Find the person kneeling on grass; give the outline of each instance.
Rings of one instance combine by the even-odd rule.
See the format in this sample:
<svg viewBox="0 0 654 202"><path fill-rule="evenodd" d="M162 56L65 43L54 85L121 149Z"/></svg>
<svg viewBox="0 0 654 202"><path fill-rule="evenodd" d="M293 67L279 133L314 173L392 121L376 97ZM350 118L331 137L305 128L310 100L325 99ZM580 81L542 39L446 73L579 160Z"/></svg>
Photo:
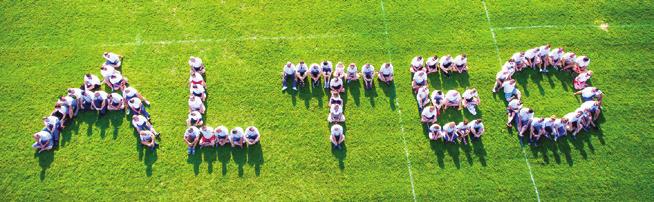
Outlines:
<svg viewBox="0 0 654 202"><path fill-rule="evenodd" d="M125 108L125 103L122 96L120 94L116 93L112 93L107 96L107 103L108 101L107 108L108 110L113 111L124 110Z"/></svg>
<svg viewBox="0 0 654 202"><path fill-rule="evenodd" d="M345 117L343 113L343 109L341 105L339 104L332 104L330 108L330 113L328 116L328 122L331 123L338 123L345 122Z"/></svg>
<svg viewBox="0 0 654 202"><path fill-rule="evenodd" d="M568 120L565 118L558 118L560 119L555 119L552 125L553 129L553 137L554 141L556 141L560 138L566 135L567 132L566 127Z"/></svg>
<svg viewBox="0 0 654 202"><path fill-rule="evenodd" d="M524 55L526 63L527 66L530 67L535 70L537 66L538 66L541 64L540 57L537 57L537 56L540 51L541 50L537 47L538 48L533 48L526 51L525 50L525 55Z"/></svg>
<svg viewBox="0 0 654 202"><path fill-rule="evenodd" d="M201 113L202 114L204 114L206 109L201 99L201 98L191 95L189 98L188 104L189 106L189 112L193 111L197 111Z"/></svg>
<svg viewBox="0 0 654 202"><path fill-rule="evenodd" d="M188 154L191 155L195 154L195 148L199 141L200 137L199 138L200 132L200 131L197 127L193 126L190 126L186 131L184 135L184 141L187 145L188 146L187 151Z"/></svg>
<svg viewBox="0 0 654 202"><path fill-rule="evenodd" d="M507 110L507 119L506 126L509 128L513 127L513 123L517 122L518 117L517 115L519 111L520 111L522 107L522 103L519 99L515 98L512 98L507 105L506 112Z"/></svg>
<svg viewBox="0 0 654 202"><path fill-rule="evenodd" d="M203 117L202 116L199 112L195 111L190 111L192 112L189 112L187 120L187 125L190 126L200 126L204 125L203 121Z"/></svg>
<svg viewBox="0 0 654 202"><path fill-rule="evenodd" d="M462 73L468 71L467 58L466 54L462 54L455 57L454 61L453 61L455 65L455 69L458 73Z"/></svg>
<svg viewBox="0 0 654 202"><path fill-rule="evenodd" d="M52 138L52 136L50 132L43 130L38 132L33 135L35 142L31 147L39 151L37 152L39 153L52 149L54 145Z"/></svg>
<svg viewBox="0 0 654 202"><path fill-rule="evenodd" d="M206 126L202 126L200 130L201 135L202 135L199 142L200 147L214 147L216 144L216 137L213 132L213 128L209 127L205 125Z"/></svg>
<svg viewBox="0 0 654 202"><path fill-rule="evenodd" d="M229 136L230 142L232 147L239 146L237 147L243 148L243 145L245 141L243 135L243 129L239 127L236 127L231 130L231 135Z"/></svg>
<svg viewBox="0 0 654 202"><path fill-rule="evenodd" d="M439 59L437 55L433 55L432 57L429 57L426 63L426 70L427 74L438 73L439 69L438 64Z"/></svg>
<svg viewBox="0 0 654 202"><path fill-rule="evenodd" d="M150 115L149 114L146 110L145 107L140 99L136 97L134 97L128 101L129 113L133 115L138 114L138 115L142 115L149 120L150 119Z"/></svg>
<svg viewBox="0 0 654 202"><path fill-rule="evenodd" d="M467 138L470 132L468 126L468 122L469 121L465 120L456 125L456 132L458 136L459 141L465 143L463 144L467 144Z"/></svg>
<svg viewBox="0 0 654 202"><path fill-rule="evenodd" d="M454 71L454 69L452 66L453 63L451 55L444 55L446 56L442 56L439 61L439 68L443 75L447 77L451 76L450 75L450 71Z"/></svg>
<svg viewBox="0 0 654 202"><path fill-rule="evenodd" d="M427 124L429 125L435 123L437 120L438 112L434 106L430 106L423 109L422 108L421 117L421 121L423 124Z"/></svg>
<svg viewBox="0 0 654 202"><path fill-rule="evenodd" d="M563 59L564 49L562 48L556 48L551 51L550 51L548 59L550 65L557 69L557 70L562 68L563 66L563 62L562 57Z"/></svg>
<svg viewBox="0 0 654 202"><path fill-rule="evenodd" d="M437 110L438 111L440 112L444 105L445 104L444 99L445 99L442 91L438 90L434 90L431 94L431 101L434 106Z"/></svg>
<svg viewBox="0 0 654 202"><path fill-rule="evenodd" d="M575 78L573 83L576 90L581 90L587 87L587 81L590 79L592 75L592 71L590 70L583 72L576 77Z"/></svg>
<svg viewBox="0 0 654 202"><path fill-rule="evenodd" d="M158 145L158 143L156 143L155 136L151 131L147 130L143 130L139 132L141 144L145 146L154 151L155 149Z"/></svg>
<svg viewBox="0 0 654 202"><path fill-rule="evenodd" d="M446 93L445 98L444 110L447 110L448 107L457 107L457 109L461 110L463 106L461 104L462 100L461 96L459 92L455 90L450 90Z"/></svg>
<svg viewBox="0 0 654 202"><path fill-rule="evenodd" d="M416 72L413 77L412 86L414 93L417 93L417 91L420 87L427 86L427 74L425 71L421 70Z"/></svg>
<svg viewBox="0 0 654 202"><path fill-rule="evenodd" d="M122 63L122 60L123 56L116 54L112 52L104 52L103 54L103 58L106 60L104 64L107 65L109 65L115 68L120 68Z"/></svg>
<svg viewBox="0 0 654 202"><path fill-rule="evenodd" d="M420 71L424 71L423 69L424 65L424 61L422 57L423 56L417 56L412 59L410 70L411 73L415 73Z"/></svg>
<svg viewBox="0 0 654 202"><path fill-rule="evenodd" d="M582 115L583 112L579 111L574 111L576 112L572 112L565 115L564 118L568 120L567 129L567 131L571 132L573 140L574 139L576 139L576 135L579 133L582 128L580 123Z"/></svg>
<svg viewBox="0 0 654 202"><path fill-rule="evenodd" d="M429 139L435 141L444 137L443 132L441 128L441 126L436 123L435 123L431 125L429 129Z"/></svg>
<svg viewBox="0 0 654 202"><path fill-rule="evenodd" d="M374 68L371 64L367 63L368 64L364 64L361 71L363 77L364 83L364 88L367 89L372 89L374 82L374 76L375 72Z"/></svg>
<svg viewBox="0 0 654 202"><path fill-rule="evenodd" d="M222 126L219 126L215 129L214 134L215 135L217 139L216 141L218 146L223 146L228 143L229 143L228 133L229 131L226 127L221 125Z"/></svg>
<svg viewBox="0 0 654 202"><path fill-rule="evenodd" d="M456 123L454 122L450 122L443 125L443 131L444 135L443 139L447 142L455 143L458 138L458 136L456 132Z"/></svg>
<svg viewBox="0 0 654 202"><path fill-rule="evenodd" d="M191 86L190 93L193 96L199 97L203 102L206 100L206 92L204 87L200 85L195 84Z"/></svg>
<svg viewBox="0 0 654 202"><path fill-rule="evenodd" d="M248 146L256 144L259 142L260 138L259 132L257 128L253 126L251 126L247 128L246 131L245 139Z"/></svg>
<svg viewBox="0 0 654 202"><path fill-rule="evenodd" d="M202 61L199 57L191 56L188 62L190 67L190 72L191 74L196 73L205 74L205 66Z"/></svg>
<svg viewBox="0 0 654 202"><path fill-rule="evenodd" d="M83 89L91 91L95 90L100 88L101 83L99 79L96 75L90 74L85 74L84 79L84 85L83 83L84 88Z"/></svg>
<svg viewBox="0 0 654 202"><path fill-rule="evenodd" d="M583 89L574 93L574 95L581 95L581 99L583 102L590 101L594 100L594 98L597 98L597 101L601 104L603 96L603 95L602 91L594 87L587 87Z"/></svg>
<svg viewBox="0 0 654 202"><path fill-rule="evenodd" d="M429 90L427 86L422 86L418 91L416 95L416 99L418 104L418 108L420 112L425 106L426 106L430 103L429 94Z"/></svg>
<svg viewBox="0 0 654 202"><path fill-rule="evenodd" d="M295 78L299 84L300 87L304 87L305 85L305 81L308 75L307 72L308 72L308 68L305 62L301 60L297 66L297 69L295 74Z"/></svg>
<svg viewBox="0 0 654 202"><path fill-rule="evenodd" d="M468 89L463 93L462 97L464 98L462 102L463 106L463 107L467 108L469 112L473 115L476 115L477 113L475 107L479 105L480 104L480 100L476 89L474 88L470 88L472 89Z"/></svg>
<svg viewBox="0 0 654 202"><path fill-rule="evenodd" d="M521 93L516 87L516 80L512 79L510 79L503 82L502 86L504 93L505 96L504 96L507 102L511 100L514 97L518 98L516 99L521 99Z"/></svg>
<svg viewBox="0 0 654 202"><path fill-rule="evenodd" d="M388 85L393 81L393 73L394 73L392 64L388 63L384 63L381 67L378 75L378 79Z"/></svg>
<svg viewBox="0 0 654 202"><path fill-rule="evenodd" d="M591 121L596 121L599 117L601 113L601 103L598 101L587 101L581 104L580 109L584 110L589 112L592 119Z"/></svg>
<svg viewBox="0 0 654 202"><path fill-rule="evenodd" d="M333 77L330 82L330 88L332 93L340 93L344 92L345 89L343 84L343 80L339 77Z"/></svg>
<svg viewBox="0 0 654 202"><path fill-rule="evenodd" d="M471 134L472 134L471 138L479 140L485 131L485 129L481 119L477 119L475 120L474 120L469 123L468 124L468 128Z"/></svg>
<svg viewBox="0 0 654 202"><path fill-rule="evenodd" d="M541 62L539 65L540 69L540 72L548 72L547 69L547 67L551 65L548 59L549 57L550 48L551 48L550 44L546 44L539 47L539 51L537 55L539 58Z"/></svg>
<svg viewBox="0 0 654 202"><path fill-rule="evenodd" d="M333 148L340 149L341 149L342 143L345 141L345 137L343 129L339 124L334 124L331 128L330 140L332 144Z"/></svg>
<svg viewBox="0 0 654 202"><path fill-rule="evenodd" d="M324 88L328 89L330 86L331 77L332 73L332 62L330 61L323 61L322 66L322 74L324 82L325 82L324 87Z"/></svg>
<svg viewBox="0 0 654 202"><path fill-rule="evenodd" d="M92 108L99 112L99 115L102 116L106 113L107 107L107 99L108 95L106 92L102 91L97 91L93 94L95 95L92 97Z"/></svg>
<svg viewBox="0 0 654 202"><path fill-rule="evenodd" d="M144 116L140 115L133 115L132 118L132 125L137 131L138 132L145 130L151 131L151 132L155 134L155 136L159 136L159 133L154 129L152 125Z"/></svg>
<svg viewBox="0 0 654 202"><path fill-rule="evenodd" d="M530 129L530 144L534 146L538 146L538 142L540 139L544 132L544 119L542 118L534 118L531 120Z"/></svg>
<svg viewBox="0 0 654 202"><path fill-rule="evenodd" d="M313 87L318 87L320 83L320 80L321 70L318 64L314 63L312 63L310 69L310 73Z"/></svg>
<svg viewBox="0 0 654 202"><path fill-rule="evenodd" d="M351 63L348 67L346 77L346 83L348 83L348 84L352 81L356 81L359 79L358 70L358 69L355 63Z"/></svg>
<svg viewBox="0 0 654 202"><path fill-rule="evenodd" d="M531 123L531 121L534 116L534 111L531 109L525 107L525 108L520 109L518 113L518 127L517 129L519 137L522 137L523 137L524 133L528 130ZM522 138L521 139L522 142Z"/></svg>
<svg viewBox="0 0 654 202"><path fill-rule="evenodd" d="M524 51L522 52L517 52L513 54L511 58L515 63L516 71L522 71L522 70L526 65L525 53Z"/></svg>

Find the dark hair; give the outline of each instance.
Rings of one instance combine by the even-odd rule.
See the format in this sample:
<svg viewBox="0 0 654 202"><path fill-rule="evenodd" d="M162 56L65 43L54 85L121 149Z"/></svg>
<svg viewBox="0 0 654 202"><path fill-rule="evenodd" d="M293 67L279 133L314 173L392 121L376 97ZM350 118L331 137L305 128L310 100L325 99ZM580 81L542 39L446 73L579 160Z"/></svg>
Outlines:
<svg viewBox="0 0 654 202"><path fill-rule="evenodd" d="M588 57L584 57L583 61L587 62L588 60L589 62L589 58Z"/></svg>
<svg viewBox="0 0 654 202"><path fill-rule="evenodd" d="M323 65L328 65L328 63L329 62L325 61L324 60Z"/></svg>
<svg viewBox="0 0 654 202"><path fill-rule="evenodd" d="M478 123L482 123L483 120L480 118L481 119L477 119Z"/></svg>
<svg viewBox="0 0 654 202"><path fill-rule="evenodd" d="M533 109L529 109L528 111L529 113L533 113L534 112Z"/></svg>
<svg viewBox="0 0 654 202"><path fill-rule="evenodd" d="M87 77L91 77L91 75L92 74L88 73L84 75Z"/></svg>

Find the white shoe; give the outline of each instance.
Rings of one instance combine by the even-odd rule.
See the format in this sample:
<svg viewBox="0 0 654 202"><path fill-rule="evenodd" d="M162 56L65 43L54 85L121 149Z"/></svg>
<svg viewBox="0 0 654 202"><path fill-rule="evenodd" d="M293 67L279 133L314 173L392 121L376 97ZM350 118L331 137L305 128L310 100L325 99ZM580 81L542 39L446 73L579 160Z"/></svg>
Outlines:
<svg viewBox="0 0 654 202"><path fill-rule="evenodd" d="M286 90L288 88L286 87L282 87L282 91Z"/></svg>
<svg viewBox="0 0 654 202"><path fill-rule="evenodd" d="M494 87L492 90L493 93L496 93L496 89Z"/></svg>
<svg viewBox="0 0 654 202"><path fill-rule="evenodd" d="M297 91L297 88L296 87L292 87L292 89Z"/></svg>

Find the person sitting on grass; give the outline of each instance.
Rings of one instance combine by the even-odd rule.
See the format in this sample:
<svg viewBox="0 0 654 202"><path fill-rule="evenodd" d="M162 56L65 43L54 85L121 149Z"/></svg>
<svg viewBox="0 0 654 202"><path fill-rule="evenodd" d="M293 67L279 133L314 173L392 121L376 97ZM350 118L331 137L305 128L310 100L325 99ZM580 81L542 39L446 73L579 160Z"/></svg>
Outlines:
<svg viewBox="0 0 654 202"><path fill-rule="evenodd" d="M143 96L134 88L130 86L130 87L125 88L123 91L123 95L125 99L124 99L126 104L133 98L138 98L143 101L146 105L150 105L150 102Z"/></svg>
<svg viewBox="0 0 654 202"><path fill-rule="evenodd" d="M580 107L575 111L580 111L582 112L582 116L580 118L580 122L583 127L583 128L587 133L591 126L593 127L596 127L592 119L592 113L588 110L590 110L590 108L586 108L586 109Z"/></svg>
<svg viewBox="0 0 654 202"><path fill-rule="evenodd" d="M496 81L492 89L492 92L495 93L496 93L499 88L502 87L503 84L506 80L511 78L510 73L509 71L500 70L496 75Z"/></svg>
<svg viewBox="0 0 654 202"><path fill-rule="evenodd" d="M82 95L84 91L83 88L68 88L67 91L67 96L69 96L75 100L78 108L79 107L80 107L82 103Z"/></svg>
<svg viewBox="0 0 654 202"><path fill-rule="evenodd" d="M320 83L320 80L321 70L318 64L314 63L312 63L310 69L310 73L313 87L318 87Z"/></svg>
<svg viewBox="0 0 654 202"><path fill-rule="evenodd" d="M566 127L568 120L565 118L558 118L560 119L555 119L552 125L553 129L554 129L553 134L554 134L553 137L554 141L556 141L561 138L565 136L567 132Z"/></svg>
<svg viewBox="0 0 654 202"><path fill-rule="evenodd" d="M195 72L195 73L190 74L189 79L189 87L191 87L193 85L201 85L206 88L206 83L203 77L200 73Z"/></svg>
<svg viewBox="0 0 654 202"><path fill-rule="evenodd" d="M448 107L457 107L458 110L462 109L463 106L461 104L462 100L461 96L459 92L455 90L450 90L446 93L445 98L444 110L447 110Z"/></svg>
<svg viewBox="0 0 654 202"><path fill-rule="evenodd" d="M246 132L245 139L248 146L250 146L258 143L260 139L260 137L259 132L257 128L253 126L251 126L246 128Z"/></svg>
<svg viewBox="0 0 654 202"><path fill-rule="evenodd" d="M421 70L414 73L412 84L413 92L416 93L417 93L417 91L420 87L427 86L427 73L423 70Z"/></svg>
<svg viewBox="0 0 654 202"><path fill-rule="evenodd" d="M455 69L458 73L462 73L468 71L467 56L466 54L461 54L457 56L456 56L453 62L455 65L454 71Z"/></svg>
<svg viewBox="0 0 654 202"><path fill-rule="evenodd" d="M581 111L576 111L567 114L563 117L567 120L568 120L567 125L567 131L572 133L571 134L573 139L576 139L576 135L579 133L582 128L580 123L583 112Z"/></svg>
<svg viewBox="0 0 654 202"><path fill-rule="evenodd" d="M145 146L154 151L155 149L158 145L158 143L156 143L155 136L152 131L147 130L143 130L139 132L140 138L140 143L144 146Z"/></svg>
<svg viewBox="0 0 654 202"><path fill-rule="evenodd" d="M429 128L429 139L433 141L435 141L444 137L443 132L441 126L436 123L433 123Z"/></svg>
<svg viewBox="0 0 654 202"><path fill-rule="evenodd" d="M367 63L363 65L361 72L362 76L363 76L364 86L365 89L372 89L374 82L374 77L375 71L373 65Z"/></svg>
<svg viewBox="0 0 654 202"><path fill-rule="evenodd" d="M512 79L511 79L504 81L504 83L502 85L503 90L505 99L507 101L509 101L514 97L518 99L521 99L521 93L516 87L516 80Z"/></svg>
<svg viewBox="0 0 654 202"><path fill-rule="evenodd" d="M393 73L394 73L392 64L388 63L384 63L381 67L378 76L379 80L387 84L388 86L393 80Z"/></svg>
<svg viewBox="0 0 654 202"><path fill-rule="evenodd" d="M138 132L145 130L147 130L152 132L156 135L154 136L159 136L159 133L155 130L153 126L148 120L148 119L141 115L133 115L132 118L132 125L136 130Z"/></svg>
<svg viewBox="0 0 654 202"><path fill-rule="evenodd" d="M421 56L417 56L413 58L411 63L410 70L411 73L415 73L419 71L423 71L424 63L423 57Z"/></svg>
<svg viewBox="0 0 654 202"><path fill-rule="evenodd" d="M550 48L551 48L550 44L546 44L546 45L541 46L540 45L538 55L539 59L541 62L539 65L541 73L542 72L548 72L546 68L551 65L548 59L549 57Z"/></svg>
<svg viewBox="0 0 654 202"><path fill-rule="evenodd" d="M116 54L112 52L104 52L103 54L103 58L106 60L104 64L109 65L115 68L120 68L122 64L122 60L123 56Z"/></svg>
<svg viewBox="0 0 654 202"><path fill-rule="evenodd" d="M537 56L540 51L540 49L538 48L534 48L532 49L526 50L524 55L525 59L525 65L533 69L537 69L536 68L541 62L539 57L537 57Z"/></svg>
<svg viewBox="0 0 654 202"><path fill-rule="evenodd" d="M524 51L522 52L517 52L513 54L511 58L515 63L515 65L516 71L520 72L526 65L525 53Z"/></svg>
<svg viewBox="0 0 654 202"><path fill-rule="evenodd" d="M333 77L331 81L330 82L330 88L332 93L343 93L345 89L343 84L343 80L339 77Z"/></svg>
<svg viewBox="0 0 654 202"><path fill-rule="evenodd" d="M129 113L130 114L134 115L135 114L142 115L149 120L150 119L150 115L149 114L146 110L144 105L143 105L141 100L137 97L134 97L128 101Z"/></svg>
<svg viewBox="0 0 654 202"><path fill-rule="evenodd" d="M437 120L438 112L434 106L429 106L423 109L422 108L421 117L421 122L424 124L426 124L430 125L436 122Z"/></svg>
<svg viewBox="0 0 654 202"><path fill-rule="evenodd" d="M550 138L551 139L554 137L555 133L554 123L556 119L556 116L552 115L552 116L548 118L544 118L543 125L543 134L546 138Z"/></svg>
<svg viewBox="0 0 654 202"><path fill-rule="evenodd" d="M544 119L542 118L534 118L531 120L530 129L530 144L534 146L538 146L538 142L540 139L544 132Z"/></svg>
<svg viewBox="0 0 654 202"><path fill-rule="evenodd" d="M45 130L43 130L38 132L33 135L35 142L31 147L38 151L38 153L45 151L51 150L54 146L51 133Z"/></svg>
<svg viewBox="0 0 654 202"><path fill-rule="evenodd" d="M344 132L342 126L338 124L334 124L331 128L330 140L332 144L333 148L337 149L341 149L342 145L345 140L345 137Z"/></svg>
<svg viewBox="0 0 654 202"><path fill-rule="evenodd" d="M190 67L190 73L192 74L197 73L201 74L205 74L206 70L202 60L198 57L192 56L190 56L188 63Z"/></svg>
<svg viewBox="0 0 654 202"><path fill-rule="evenodd" d="M334 69L333 76L334 77L338 77L343 80L345 80L345 67L343 63L342 62L338 62Z"/></svg>
<svg viewBox="0 0 654 202"><path fill-rule="evenodd" d="M322 74L324 82L325 82L324 87L325 88L327 89L330 88L330 84L332 72L332 62L330 61L323 61L322 66Z"/></svg>
<svg viewBox="0 0 654 202"><path fill-rule="evenodd" d="M506 112L507 110L507 119L506 126L509 128L514 127L511 125L515 122L517 122L518 117L517 115L519 111L520 111L522 107L522 101L516 98L512 98L507 105Z"/></svg>
<svg viewBox="0 0 654 202"><path fill-rule="evenodd" d="M191 86L190 90L190 94L193 96L200 98L202 102L206 101L206 92L204 87L200 85L195 84Z"/></svg>
<svg viewBox="0 0 654 202"><path fill-rule="evenodd" d="M335 104L342 105L343 105L343 100L341 98L339 93L332 93L330 98L329 101L330 106Z"/></svg>
<svg viewBox="0 0 654 202"><path fill-rule="evenodd" d="M450 75L449 71L454 71L454 69L452 66L453 63L451 55L444 55L446 56L442 56L439 61L439 68L443 75L447 77L451 76Z"/></svg>
<svg viewBox="0 0 654 202"><path fill-rule="evenodd" d="M214 147L216 144L216 137L213 132L213 128L209 127L205 125L206 126L202 126L200 130L201 136L199 143L200 147L200 148L205 147Z"/></svg>
<svg viewBox="0 0 654 202"><path fill-rule="evenodd" d="M184 141L187 145L187 152L190 156L191 155L195 154L195 148L199 141L200 137L199 138L200 132L200 130L196 127L194 126L190 126L186 131L184 135Z"/></svg>
<svg viewBox="0 0 654 202"><path fill-rule="evenodd" d="M462 96L463 98L462 103L463 107L467 108L469 112L473 115L477 115L475 107L479 105L480 103L480 99L477 91L474 87L470 89L466 89L463 94Z"/></svg>
<svg viewBox="0 0 654 202"><path fill-rule="evenodd" d="M444 95L442 91L440 90L434 90L431 94L431 101L434 106L439 112L442 109L445 103L444 100Z"/></svg>
<svg viewBox="0 0 654 202"><path fill-rule="evenodd" d="M348 84L352 81L357 81L359 78L357 65L356 67L355 63L351 63L348 67L346 77L346 83L348 83Z"/></svg>
<svg viewBox="0 0 654 202"><path fill-rule="evenodd" d="M531 121L534 116L534 112L531 108L522 107L518 113L518 126L517 130L520 137L523 137L523 135L528 129L531 123Z"/></svg>
<svg viewBox="0 0 654 202"><path fill-rule="evenodd" d="M296 74L296 70L294 65L289 61L284 65L282 73L282 80L281 78L282 86L282 91L286 90L288 88L287 85L288 82L291 82L292 88L293 90L297 90L296 84L297 86Z"/></svg>
<svg viewBox="0 0 654 202"><path fill-rule="evenodd" d="M78 115L79 109L79 102L77 102L77 98L76 100L73 96L67 95L65 96L61 96L58 102L60 102L64 104L70 108L69 114L69 118L73 118Z"/></svg>
<svg viewBox="0 0 654 202"><path fill-rule="evenodd" d="M49 132L52 136L53 142L53 146L56 147L58 146L59 137L61 124L58 118L54 116L43 117L44 124L44 128L41 130Z"/></svg>
<svg viewBox="0 0 654 202"><path fill-rule="evenodd" d="M92 97L92 108L99 112L99 115L102 116L106 113L107 107L107 99L108 95L106 92L102 91L97 91L93 94L95 95Z"/></svg>
<svg viewBox="0 0 654 202"><path fill-rule="evenodd" d="M237 147L243 148L243 145L245 142L243 135L243 129L239 127L236 127L231 130L231 134L229 137L232 148L233 147L239 146Z"/></svg>
<svg viewBox="0 0 654 202"><path fill-rule="evenodd" d="M103 77L103 81L101 82L107 85L107 86L111 87L110 77L115 74L115 70L116 71L114 67L109 65L103 64L100 69L101 74Z"/></svg>
<svg viewBox="0 0 654 202"><path fill-rule="evenodd" d="M468 122L469 121L465 120L456 125L456 132L458 136L459 141L467 145L467 138L470 132L468 126Z"/></svg>
<svg viewBox="0 0 654 202"><path fill-rule="evenodd" d="M548 59L549 62L548 63L552 66L558 70L563 68L563 62L562 57L563 59L564 49L562 48L556 48L551 51L550 51Z"/></svg>
<svg viewBox="0 0 654 202"><path fill-rule="evenodd" d="M587 87L583 89L574 93L574 95L581 95L581 99L583 102L595 100L593 99L597 98L597 101L601 104L603 96L603 95L602 91L594 87Z"/></svg>
<svg viewBox="0 0 654 202"><path fill-rule="evenodd" d="M590 113L592 117L592 121L596 121L599 117L601 113L601 103L598 101L587 101L583 103L582 103L580 107L580 109L586 110L586 111L590 112Z"/></svg>
<svg viewBox="0 0 654 202"><path fill-rule="evenodd" d="M90 74L85 74L84 79L84 85L83 83L84 88L83 89L91 91L95 90L100 88L101 83L99 79L96 75Z"/></svg>
<svg viewBox="0 0 654 202"><path fill-rule="evenodd" d="M188 103L189 107L189 112L193 111L197 111L203 114L205 113L206 109L201 99L201 98L192 95L188 97L190 98L189 99Z"/></svg>
<svg viewBox="0 0 654 202"><path fill-rule="evenodd" d="M341 105L339 104L331 104L330 107L330 112L328 116L328 122L331 123L338 123L345 122L345 117L343 113L343 109Z"/></svg>
<svg viewBox="0 0 654 202"><path fill-rule="evenodd" d="M221 125L216 128L215 127L214 134L217 139L216 141L217 145L222 146L223 146L228 143L229 143L229 139L228 134L229 130L224 126Z"/></svg>
<svg viewBox="0 0 654 202"><path fill-rule="evenodd" d="M109 77L110 87L112 90L113 91L119 90L122 91L125 87L127 84L127 78L123 77L120 71L114 71L114 74L113 74Z"/></svg>
<svg viewBox="0 0 654 202"><path fill-rule="evenodd" d="M575 59L574 67L573 68L574 72L579 73L581 73L587 70L588 64L589 66L590 61L589 57L585 56L580 56Z"/></svg>
<svg viewBox="0 0 654 202"><path fill-rule="evenodd" d="M121 95L117 93L112 93L107 95L107 109L111 111L115 111L124 110L125 108L125 103L123 99L122 95Z"/></svg>
<svg viewBox="0 0 654 202"><path fill-rule="evenodd" d="M418 91L416 95L416 98L418 106L419 111L430 103L429 90L427 86L422 86Z"/></svg>
<svg viewBox="0 0 654 202"><path fill-rule="evenodd" d="M581 90L587 87L587 81L591 78L592 74L592 71L590 70L580 73L577 77L576 76L573 83L576 90Z"/></svg>
<svg viewBox="0 0 654 202"><path fill-rule="evenodd" d="M469 123L468 124L468 128L471 134L472 134L471 139L474 140L479 140L483 134L484 134L485 130L484 126L482 122L482 119L478 119L474 120Z"/></svg>
<svg viewBox="0 0 654 202"><path fill-rule="evenodd" d="M190 126L200 126L204 125L203 118L201 114L197 111L193 111L189 112L187 120L187 125Z"/></svg>
<svg viewBox="0 0 654 202"><path fill-rule="evenodd" d="M432 57L429 57L426 63L426 70L427 74L438 73L439 69L439 62L438 64L439 59L437 55L433 55Z"/></svg>
<svg viewBox="0 0 654 202"><path fill-rule="evenodd" d="M307 75L308 69L307 65L304 61L300 61L297 67L295 78L301 87L305 86L305 81L308 75L308 73Z"/></svg>
<svg viewBox="0 0 654 202"><path fill-rule="evenodd" d="M59 102L58 101L55 105L54 109L51 113L50 116L54 116L58 118L60 121L60 128L64 128L67 121L71 119L68 114L72 114L72 112L70 112L70 108L64 104Z"/></svg>
<svg viewBox="0 0 654 202"><path fill-rule="evenodd" d="M573 52L567 52L563 54L562 58L563 68L560 70L569 71L567 70L572 70L576 64L576 54Z"/></svg>
<svg viewBox="0 0 654 202"><path fill-rule="evenodd" d="M94 93L90 91L84 90L81 92L81 96L79 100L80 106L80 110L84 110L85 111L90 110L94 110L92 106L93 99Z"/></svg>
<svg viewBox="0 0 654 202"><path fill-rule="evenodd" d="M456 141L458 138L458 136L456 132L456 123L454 122L450 122L443 125L443 129L444 137L443 136L444 141L452 143L456 143Z"/></svg>

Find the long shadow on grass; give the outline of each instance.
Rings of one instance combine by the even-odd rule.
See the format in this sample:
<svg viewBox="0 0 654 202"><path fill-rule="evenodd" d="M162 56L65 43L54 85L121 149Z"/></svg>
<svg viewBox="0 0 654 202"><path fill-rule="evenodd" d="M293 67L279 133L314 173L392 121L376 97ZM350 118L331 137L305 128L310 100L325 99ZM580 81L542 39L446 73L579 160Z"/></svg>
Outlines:
<svg viewBox="0 0 654 202"><path fill-rule="evenodd" d="M318 100L318 107L321 108L323 107L323 98L325 94L324 90L323 89L320 85L316 86L311 85L311 96L314 97Z"/></svg>
<svg viewBox="0 0 654 202"><path fill-rule="evenodd" d="M383 83L385 82L380 82L380 86L382 89L384 93L389 99L389 103L391 110L395 110L396 108L395 104L396 96L396 87L394 82L392 82L389 84Z"/></svg>
<svg viewBox="0 0 654 202"><path fill-rule="evenodd" d="M133 134L136 139L136 148L139 158L139 160L143 162L146 168L145 170L146 174L148 177L152 176L153 170L152 166L158 159L156 149L160 149L158 147L154 150L148 148L142 145L140 141L140 136L134 129Z"/></svg>
<svg viewBox="0 0 654 202"><path fill-rule="evenodd" d="M343 129L343 136L344 134L346 138L345 140L342 144L340 149L334 147L330 140L329 144L331 149L332 155L336 158L338 162L338 166L340 170L344 170L345 168L345 160L347 156L347 148L346 144L347 140L347 127L345 123L340 123ZM328 130L330 130L333 124L328 124Z"/></svg>
<svg viewBox="0 0 654 202"><path fill-rule="evenodd" d="M376 91L376 86L374 83L371 88L371 89L364 90L364 96L368 98L370 103L373 108L375 107L375 97L379 96L378 95Z"/></svg>
<svg viewBox="0 0 654 202"><path fill-rule="evenodd" d="M232 158L233 158L235 163L236 163L238 170L238 176L241 177L244 175L243 165L247 162L247 148L240 148L236 147L231 149Z"/></svg>
<svg viewBox="0 0 654 202"><path fill-rule="evenodd" d="M49 169L54 160L55 152L51 150L50 151L46 151L39 153L37 152L39 151L35 151L34 156L34 158L38 158L39 162L39 166L41 167L40 178L41 181L44 181L46 177L46 173L47 169Z"/></svg>
<svg viewBox="0 0 654 202"><path fill-rule="evenodd" d="M360 106L360 91L361 85L358 79L354 81L350 81L347 85L346 92L343 94L351 94L356 106Z"/></svg>
<svg viewBox="0 0 654 202"><path fill-rule="evenodd" d="M260 176L261 169L261 165L265 162L264 161L263 151L260 143L256 143L258 144L248 146L247 149L247 162L249 165L254 167L255 173L256 176Z"/></svg>

